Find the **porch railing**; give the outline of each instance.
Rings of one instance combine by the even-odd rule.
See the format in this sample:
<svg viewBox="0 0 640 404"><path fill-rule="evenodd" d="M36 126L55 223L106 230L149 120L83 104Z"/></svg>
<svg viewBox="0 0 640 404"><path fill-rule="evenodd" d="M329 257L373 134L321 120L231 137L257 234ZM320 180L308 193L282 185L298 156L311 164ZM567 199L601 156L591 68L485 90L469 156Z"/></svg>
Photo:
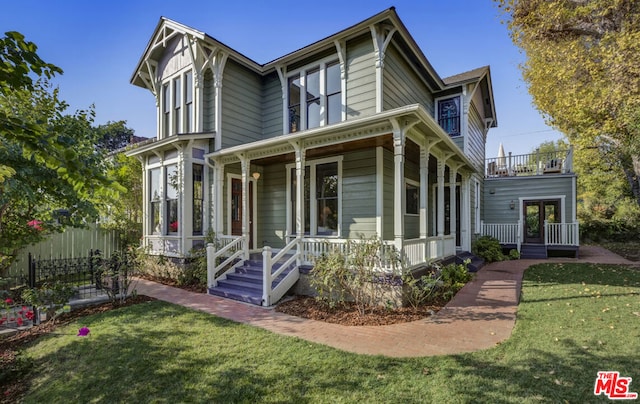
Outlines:
<svg viewBox="0 0 640 404"><path fill-rule="evenodd" d="M510 153L506 156L490 158L486 159L486 178L513 176L531 176L547 174L551 174L568 173L572 172L572 164L573 156L572 149L548 152L537 152L528 154L514 155Z"/></svg>
<svg viewBox="0 0 640 404"><path fill-rule="evenodd" d="M402 254L401 254L405 268L411 269L432 261L449 256L455 255L456 248L455 243L455 237L447 235L443 237L432 237L403 240ZM338 252L344 255L350 254L350 243L357 243L361 240L332 239L322 238L303 238L301 241L301 261L303 265L314 265L315 259L325 254L329 254L333 252ZM380 269L386 272L392 272L397 267L396 263L391 261L396 249L394 242L390 240L384 240L382 243L382 249L381 253L382 261L382 266Z"/></svg>
<svg viewBox="0 0 640 404"><path fill-rule="evenodd" d="M579 246L579 223L549 223L545 220L545 245L562 245Z"/></svg>
<svg viewBox="0 0 640 404"><path fill-rule="evenodd" d="M520 251L522 242L522 230L521 221L514 223L500 224L481 222L480 234L493 237L499 240L501 244L515 244L518 251Z"/></svg>
<svg viewBox="0 0 640 404"><path fill-rule="evenodd" d="M207 284L209 288L217 286L217 280L234 270L236 266L242 264L242 258L248 259L248 257L242 257L245 251L245 238L242 236L218 236L216 244L211 243L207 245Z"/></svg>
<svg viewBox="0 0 640 404"><path fill-rule="evenodd" d="M272 256L271 247L265 246L263 250L263 291L262 306L270 306L272 302L278 302L284 295L295 283L299 278L299 271L300 259L302 255L301 248L301 240L297 237L279 251L275 256ZM291 269L274 287L273 282L289 268ZM285 262L279 262L286 258Z"/></svg>
<svg viewBox="0 0 640 404"><path fill-rule="evenodd" d="M551 245L579 246L579 223L550 223L545 220L544 227L544 245ZM481 221L481 235L487 235L495 238L499 240L501 244L516 244L519 252L522 241L523 228L520 221L515 224L511 223L507 224L488 224Z"/></svg>

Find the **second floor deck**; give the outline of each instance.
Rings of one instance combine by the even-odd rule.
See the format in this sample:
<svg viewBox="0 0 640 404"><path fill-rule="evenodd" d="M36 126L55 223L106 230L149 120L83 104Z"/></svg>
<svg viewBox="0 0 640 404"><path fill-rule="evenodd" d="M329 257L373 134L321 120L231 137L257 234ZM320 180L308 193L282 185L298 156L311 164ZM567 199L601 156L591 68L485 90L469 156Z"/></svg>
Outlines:
<svg viewBox="0 0 640 404"><path fill-rule="evenodd" d="M528 154L514 155L511 153L501 156L486 159L485 164L485 178L524 176L529 176L548 175L573 173L573 151L570 147L569 149L549 152L536 152Z"/></svg>

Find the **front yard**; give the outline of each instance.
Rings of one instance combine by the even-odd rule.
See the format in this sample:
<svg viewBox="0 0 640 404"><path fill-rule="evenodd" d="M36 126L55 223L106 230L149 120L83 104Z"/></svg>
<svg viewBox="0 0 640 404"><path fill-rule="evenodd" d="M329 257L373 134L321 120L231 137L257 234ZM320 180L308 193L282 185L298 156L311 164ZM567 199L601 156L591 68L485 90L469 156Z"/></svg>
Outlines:
<svg viewBox="0 0 640 404"><path fill-rule="evenodd" d="M517 322L511 339L492 349L469 354L409 359L392 359L351 354L291 337L286 337L158 301L143 303L83 318L31 344L20 357L34 370L23 381L29 385L24 402L376 402L577 402L594 401L593 389L598 371L611 370L632 378L631 391L640 391L640 360L637 343L640 338L640 270L621 266L574 264L541 264L526 270ZM76 337L78 329L85 326L91 330L90 337Z"/></svg>

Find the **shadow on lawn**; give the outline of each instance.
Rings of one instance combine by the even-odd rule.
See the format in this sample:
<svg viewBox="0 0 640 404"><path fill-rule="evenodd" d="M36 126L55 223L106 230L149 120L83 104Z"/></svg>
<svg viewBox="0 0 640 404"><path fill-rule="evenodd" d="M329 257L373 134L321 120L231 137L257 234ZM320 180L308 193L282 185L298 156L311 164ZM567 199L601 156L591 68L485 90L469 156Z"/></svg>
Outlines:
<svg viewBox="0 0 640 404"><path fill-rule="evenodd" d="M573 340L561 340L563 354L555 354L545 350L531 349L526 359L511 361L507 352L499 361L493 355L485 360L482 355L473 355L453 356L459 366L455 367L456 378L473 380L472 383L460 383L450 386L452 395L462 402L505 402L504 397L510 397L509 402L526 401L561 402L580 402L609 401L604 395L597 397L593 394L598 371L619 371L621 376L633 377L634 382L639 377L640 361L638 357L615 355L599 352L598 347L587 348L577 345ZM630 385L631 391L640 392L640 386L637 382Z"/></svg>

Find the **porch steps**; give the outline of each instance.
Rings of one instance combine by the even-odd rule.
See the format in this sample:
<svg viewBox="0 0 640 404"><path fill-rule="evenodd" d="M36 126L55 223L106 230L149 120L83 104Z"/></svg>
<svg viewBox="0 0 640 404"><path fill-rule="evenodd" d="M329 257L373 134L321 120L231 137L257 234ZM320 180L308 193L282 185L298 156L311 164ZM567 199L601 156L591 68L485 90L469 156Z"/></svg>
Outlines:
<svg viewBox="0 0 640 404"><path fill-rule="evenodd" d="M463 264L466 259L470 260L470 262L467 266L468 272L476 272L481 269L484 265L484 259L476 256L470 252L461 252L455 256L455 264Z"/></svg>
<svg viewBox="0 0 640 404"><path fill-rule="evenodd" d="M226 279L219 279L216 286L208 289L209 294L257 305L262 305L263 283L263 264L261 259L252 259L246 261L233 272L226 275ZM277 278L272 283L273 288L294 268L288 268ZM280 267L277 263L274 266L274 270Z"/></svg>
<svg viewBox="0 0 640 404"><path fill-rule="evenodd" d="M522 244L520 252L520 258L525 259L548 259L547 249L546 245L540 244Z"/></svg>

